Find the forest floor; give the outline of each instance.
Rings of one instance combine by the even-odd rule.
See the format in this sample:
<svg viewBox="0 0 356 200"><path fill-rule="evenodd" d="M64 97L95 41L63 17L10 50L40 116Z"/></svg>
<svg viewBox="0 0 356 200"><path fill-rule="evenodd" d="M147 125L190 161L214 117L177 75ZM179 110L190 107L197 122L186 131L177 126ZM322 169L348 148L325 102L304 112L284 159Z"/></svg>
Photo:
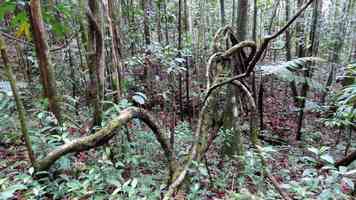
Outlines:
<svg viewBox="0 0 356 200"><path fill-rule="evenodd" d="M350 150L356 148L356 143L343 132L325 127L320 120L320 113L310 111L306 112L302 141L295 141L295 133L297 117L292 107L293 103L286 92L284 83L279 83L273 91L266 91L264 123L266 128L263 134L286 141L285 145L275 145L271 146L267 143L263 143L264 149L264 155L267 161L267 166L271 173L284 190L288 192L293 199L353 199L352 184L356 182L355 163L347 168L339 170L331 168L332 162L341 158L345 155L345 147L350 143ZM74 165L80 168L80 172L65 172L65 177L61 175L52 177L44 183L38 182L34 185L35 180L30 179L31 170L28 166L25 149L21 143L13 144L0 144L0 182L6 182L9 187L14 184L21 185L18 189L14 190L15 199L25 199L38 195L45 199L97 199L95 195L102 192L98 192L93 185L83 193L78 192L73 183L77 181L82 185L93 180L87 174L100 175L102 168L108 168L113 167L115 173L120 173L121 181L126 183L137 179L144 189L136 188L136 196L130 199L144 196L148 199L155 199L161 192L166 174L165 168L161 165L165 165L161 152L155 151L155 142L153 138L140 132L129 130L135 140L127 142L122 136L114 140L127 147L118 149L128 154L121 153L116 159L114 168L105 153L98 153L93 151L76 155L69 164L63 161L59 164L70 168ZM261 163L253 151L246 143L246 153L242 160L221 156L222 137L218 137L213 147L208 151L205 162L197 167L199 173L195 172L192 178L190 192L180 195L188 199L232 199L236 190L242 191L256 199L282 199L269 182L261 178ZM177 142L183 146L175 151L182 153L191 139L191 128L186 124L176 128ZM113 193L113 182L97 183L106 194ZM56 187L62 188L65 194L55 194ZM52 180L57 186L47 186ZM141 127L134 122L129 128L135 126ZM350 170L354 173L343 175ZM121 194L131 192L124 190ZM152 197L146 197L151 192ZM140 143L135 141L141 138ZM245 164L241 168L241 162ZM110 148L115 147L112 143ZM108 150L105 146L104 152Z"/></svg>

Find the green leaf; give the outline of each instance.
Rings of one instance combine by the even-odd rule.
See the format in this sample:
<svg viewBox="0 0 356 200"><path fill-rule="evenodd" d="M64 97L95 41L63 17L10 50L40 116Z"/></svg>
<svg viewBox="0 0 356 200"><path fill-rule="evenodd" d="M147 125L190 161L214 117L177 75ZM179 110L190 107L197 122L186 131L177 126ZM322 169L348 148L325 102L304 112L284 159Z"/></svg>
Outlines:
<svg viewBox="0 0 356 200"><path fill-rule="evenodd" d="M16 3L12 1L6 1L0 4L0 22L2 22L3 21L6 14L11 12L11 13L15 11L16 5Z"/></svg>
<svg viewBox="0 0 356 200"><path fill-rule="evenodd" d="M320 158L325 161L329 163L330 164L334 164L335 162L334 158L329 154L325 154L320 157Z"/></svg>
<svg viewBox="0 0 356 200"><path fill-rule="evenodd" d="M146 95L140 92L136 92L134 96L132 96L132 99L137 103L141 105L143 105L147 99Z"/></svg>
<svg viewBox="0 0 356 200"><path fill-rule="evenodd" d="M136 187L138 183L138 182L136 178L134 178L131 183L131 187L133 188L137 188Z"/></svg>
<svg viewBox="0 0 356 200"><path fill-rule="evenodd" d="M12 186L11 186L6 190L5 191L0 193L0 199L8 199L12 198L15 192L19 190L24 190L28 188L25 185L21 184L17 184Z"/></svg>
<svg viewBox="0 0 356 200"><path fill-rule="evenodd" d="M314 147L310 147L309 149L308 147L308 150L316 155L319 155L320 152L319 149L318 149Z"/></svg>

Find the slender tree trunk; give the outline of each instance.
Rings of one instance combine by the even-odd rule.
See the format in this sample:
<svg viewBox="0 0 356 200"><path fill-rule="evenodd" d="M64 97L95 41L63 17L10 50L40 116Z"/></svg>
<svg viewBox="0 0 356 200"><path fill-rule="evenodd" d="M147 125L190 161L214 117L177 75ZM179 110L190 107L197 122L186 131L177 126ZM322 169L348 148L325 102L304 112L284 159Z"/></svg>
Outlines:
<svg viewBox="0 0 356 200"><path fill-rule="evenodd" d="M156 3L157 7L156 17L157 31L158 41L161 45L163 37L163 35L162 37L161 24L161 1L159 1Z"/></svg>
<svg viewBox="0 0 356 200"><path fill-rule="evenodd" d="M289 61L291 60L291 39L290 32L291 31L287 30L285 32L285 39L286 45L285 43L286 49L286 60ZM285 0L285 21L287 22L289 21L290 11L290 0Z"/></svg>
<svg viewBox="0 0 356 200"><path fill-rule="evenodd" d="M319 19L321 14L322 6L322 2L324 1L318 0L313 2L313 11L312 20L311 29L309 37L309 41L310 41L308 52L309 56L317 56L319 47L320 26L320 21Z"/></svg>
<svg viewBox="0 0 356 200"><path fill-rule="evenodd" d="M253 36L251 37L253 37L253 41L255 41L256 43L257 39L257 17L258 13L257 4L257 0L254 0L253 17L253 28L252 32Z"/></svg>
<svg viewBox="0 0 356 200"><path fill-rule="evenodd" d="M16 80L11 67L9 64L9 61L6 50L6 45L1 35L0 36L0 51L4 66L5 66L5 73L10 83L14 98L15 98L16 106L22 134L22 137L25 142L26 147L30 162L33 167L36 163L36 158L32 148L32 145L28 130L27 125L26 113L24 107L17 90L16 85Z"/></svg>
<svg viewBox="0 0 356 200"><path fill-rule="evenodd" d="M304 70L303 77L304 75L304 82L301 89L299 98L295 97L298 98L298 109L299 107L297 122L296 140L301 140L302 134L301 130L303 126L304 116L305 115L304 110L308 93L309 87L307 80L310 76L311 73L309 67L306 67L309 69ZM297 22L296 30L298 38L297 39L297 55L299 58L304 57L306 53L305 50L305 42L303 20ZM304 2L304 0L298 0L298 9L300 9ZM305 15L301 15L302 18Z"/></svg>
<svg viewBox="0 0 356 200"><path fill-rule="evenodd" d="M248 11L249 7L248 0L239 0L238 7L238 17L237 21L238 33L237 31L239 41L242 41L246 39L247 35L247 31Z"/></svg>
<svg viewBox="0 0 356 200"><path fill-rule="evenodd" d="M192 116L190 110L191 106L190 97L190 69L192 68L191 61L190 57L186 56L185 57L185 69L186 67L185 73L186 99L186 105L188 117L189 122L191 122L191 118ZM185 34L185 38L188 39L189 37L190 30L189 21L189 16L190 16L188 8L188 1L186 0L184 0L184 25L185 29L184 30Z"/></svg>
<svg viewBox="0 0 356 200"><path fill-rule="evenodd" d="M122 74L121 76L122 69L122 65L120 59L119 43L118 35L118 31L117 27L114 22L117 18L113 9L115 6L114 0L108 0L106 7L106 13L107 19L109 23L109 32L111 36L111 50L112 64L112 68L113 78L112 76L113 84L113 88L116 93L115 98L115 102L118 102L122 94Z"/></svg>
<svg viewBox="0 0 356 200"><path fill-rule="evenodd" d="M53 113L59 122L61 123L60 102L59 104L60 99L58 95L56 85L55 74L54 70L49 53L48 45L46 41L46 34L43 20L41 12L41 5L40 0L31 0L30 3L30 18L35 46L37 58L39 65L42 83L43 88L44 92L44 97L48 99L49 106L49 110Z"/></svg>
<svg viewBox="0 0 356 200"><path fill-rule="evenodd" d="M148 5L149 1L147 0L142 0L142 7L144 14L143 19L144 31L144 35L145 43L146 45L150 45L151 43L149 21L149 3Z"/></svg>
<svg viewBox="0 0 356 200"><path fill-rule="evenodd" d="M291 44L291 35L289 30L287 29L285 32L285 36L286 56L286 60L289 61L292 59ZM295 81L291 81L289 84L289 86L291 89L294 105L297 106L298 97L298 93ZM290 17L290 0L285 0L285 21L288 22Z"/></svg>
<svg viewBox="0 0 356 200"><path fill-rule="evenodd" d="M181 53L180 50L182 50L182 2L183 4L182 0L179 0L178 3L178 45L179 55L177 56L181 57ZM179 99L180 113L181 121L185 120L184 119L183 98L183 81L182 72L180 72L178 76L179 81Z"/></svg>
<svg viewBox="0 0 356 200"><path fill-rule="evenodd" d="M264 88L264 84L263 77L261 76L259 88L258 101L259 118L260 126L260 130L263 130L264 128L264 122L263 118L264 106L263 101L265 89ZM267 31L269 35L272 33L272 29L274 20L276 16L277 11L280 1L281 0L277 0L274 5L274 6L271 18L269 22L268 28ZM273 79L272 77L271 86L271 94L273 97ZM266 52L267 54L267 51Z"/></svg>
<svg viewBox="0 0 356 200"><path fill-rule="evenodd" d="M220 8L221 22L221 26L224 26L226 22L225 17L225 11L224 0L220 0Z"/></svg>
<svg viewBox="0 0 356 200"><path fill-rule="evenodd" d="M169 45L169 32L168 27L169 29L168 24L168 17L167 6L167 2L170 0L165 0L163 6L164 14L165 30L165 44L168 45Z"/></svg>
<svg viewBox="0 0 356 200"><path fill-rule="evenodd" d="M105 69L104 65L103 50L104 47L103 42L103 37L100 24L101 20L99 22L100 14L100 7L99 2L93 0L89 0L88 5L89 3L89 9L87 12L89 24L89 29L88 27L89 32L88 47L89 52L88 65L90 77L90 84L89 88L92 104L94 105L93 122L93 126L100 126L102 119L102 114L103 110L101 101L103 100L104 92L104 75Z"/></svg>
<svg viewBox="0 0 356 200"><path fill-rule="evenodd" d="M235 24L236 16L236 0L232 0L232 12L231 10L232 15L231 20L231 24Z"/></svg>

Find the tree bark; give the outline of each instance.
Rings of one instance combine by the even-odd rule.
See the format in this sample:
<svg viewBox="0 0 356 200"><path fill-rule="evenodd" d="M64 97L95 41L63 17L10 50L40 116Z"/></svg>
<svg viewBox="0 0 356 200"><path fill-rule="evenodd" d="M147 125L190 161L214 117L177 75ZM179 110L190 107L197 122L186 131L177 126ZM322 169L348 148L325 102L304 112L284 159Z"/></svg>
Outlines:
<svg viewBox="0 0 356 200"><path fill-rule="evenodd" d="M304 110L309 89L309 86L307 80L310 76L310 70L308 66L308 69L304 70L303 74L304 78L305 79L300 92L299 98L295 97L293 98L297 98L298 106L299 112L298 110L297 125L296 136L296 140L301 140L302 134L301 130L303 126L304 116L305 115ZM302 20L297 23L296 30L298 38L297 39L297 56L300 58L305 56L305 49L304 28ZM304 0L298 0L298 10L303 4ZM300 20L302 17L304 21L304 15L300 15ZM292 82L292 84L295 83L296 82Z"/></svg>
<svg viewBox="0 0 356 200"><path fill-rule="evenodd" d="M349 154L349 155L342 159L336 162L335 165L337 167L343 166L347 166L351 164L352 162L356 160L356 151L353 151L353 152Z"/></svg>
<svg viewBox="0 0 356 200"><path fill-rule="evenodd" d="M248 13L249 7L248 0L239 0L238 3L238 16L237 27L238 40L241 41L245 40L247 36L247 31Z"/></svg>
<svg viewBox="0 0 356 200"><path fill-rule="evenodd" d="M108 19L109 25L109 32L111 36L111 46L112 64L113 78L112 76L113 82L113 88L116 92L115 97L115 102L119 103L118 102L119 100L122 95L122 88L123 90L122 83L122 64L120 60L120 48L118 42L119 42L118 33L118 29L114 22L115 20L115 23L117 18L113 9L115 6L114 0L108 0L106 7L107 21Z"/></svg>
<svg viewBox="0 0 356 200"><path fill-rule="evenodd" d="M61 123L60 103L60 99L57 90L56 85L55 74L53 66L51 62L51 58L50 58L48 45L46 41L47 36L45 31L44 24L41 12L41 5L40 0L31 0L30 3L30 20L32 28L33 37L36 49L36 54L39 65L42 84L44 92L44 97L48 99L49 106L49 110L53 113L59 122Z"/></svg>
<svg viewBox="0 0 356 200"><path fill-rule="evenodd" d="M16 85L16 79L13 73L11 66L9 65L9 61L8 56L6 50L6 45L1 35L0 36L0 51L4 66L5 66L5 73L10 83L14 98L15 98L16 106L20 123L21 133L22 131L22 137L25 143L27 150L28 156L32 166L34 166L35 162L36 162L36 158L32 148L32 145L28 130L27 124L26 113L24 107L17 90Z"/></svg>
<svg viewBox="0 0 356 200"><path fill-rule="evenodd" d="M163 8L164 12L164 16L165 28L165 44L168 45L169 45L169 35L168 22L168 18L167 5L167 1L169 0L164 0Z"/></svg>
<svg viewBox="0 0 356 200"><path fill-rule="evenodd" d="M89 88L91 101L94 106L93 119L93 126L101 126L103 108L101 102L104 96L104 75L105 69L103 49L104 48L102 31L100 26L101 22L100 17L100 6L98 1L92 0L88 0L89 8L86 13L88 18L89 24L89 31L88 48L89 52L88 65L90 77L90 84Z"/></svg>
<svg viewBox="0 0 356 200"><path fill-rule="evenodd" d="M147 0L142 0L142 7L144 14L143 19L144 31L144 35L145 43L146 45L150 45L151 43L150 29L149 24L149 4L148 6L149 1Z"/></svg>
<svg viewBox="0 0 356 200"><path fill-rule="evenodd" d="M231 20L231 24L234 24L236 19L236 0L232 0L232 9L231 14L232 12Z"/></svg>
<svg viewBox="0 0 356 200"><path fill-rule="evenodd" d="M225 11L224 0L220 0L220 9L221 21L221 25L222 27L225 26L226 21L225 18Z"/></svg>
<svg viewBox="0 0 356 200"><path fill-rule="evenodd" d="M158 1L156 4L157 9L156 14L156 18L157 30L158 42L161 43L162 43L163 37L161 29L161 1Z"/></svg>
<svg viewBox="0 0 356 200"><path fill-rule="evenodd" d="M117 132L116 130L135 118L142 120L145 124L149 126L155 135L156 139L160 144L168 161L169 165L170 172L172 172L174 167L175 167L175 163L169 143L164 134L160 128L158 123L153 116L146 111L139 108L132 107L124 110L120 113L120 115L108 122L108 124L93 134L88 136L76 139L68 143L64 144L56 149L48 153L44 158L37 161L35 168L36 171L43 171L47 170L59 159L63 156L69 153L74 153L86 151L97 147L106 144L109 140L115 136Z"/></svg>
<svg viewBox="0 0 356 200"><path fill-rule="evenodd" d="M286 49L286 60L289 61L291 60L291 42L290 31L288 30L286 30L285 35L285 39L286 45L285 43ZM285 0L285 20L286 22L289 21L290 11L290 0Z"/></svg>
<svg viewBox="0 0 356 200"><path fill-rule="evenodd" d="M254 0L253 17L253 28L252 32L253 36L252 35L253 41L255 41L256 43L257 39L257 17L258 13L257 4L257 0Z"/></svg>

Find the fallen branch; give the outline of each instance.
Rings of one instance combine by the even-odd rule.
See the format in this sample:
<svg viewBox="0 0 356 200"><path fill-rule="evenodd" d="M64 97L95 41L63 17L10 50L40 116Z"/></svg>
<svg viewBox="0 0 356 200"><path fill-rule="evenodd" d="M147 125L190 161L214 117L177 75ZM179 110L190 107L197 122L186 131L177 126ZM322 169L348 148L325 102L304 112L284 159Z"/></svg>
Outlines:
<svg viewBox="0 0 356 200"><path fill-rule="evenodd" d="M84 151L98 147L105 144L112 138L116 135L115 130L121 127L134 118L137 118L141 120L150 127L155 135L157 140L160 144L168 161L170 172L174 171L173 170L175 161L172 157L172 153L168 141L163 134L163 133L159 128L158 124L153 116L151 116L148 112L144 110L139 108L131 107L121 112L119 116L109 122L106 126L95 133L91 135L74 140L72 142L65 144L54 150L48 153L46 157L37 161L35 164L36 171L43 171L47 170L60 158L65 155L69 153L75 153Z"/></svg>
<svg viewBox="0 0 356 200"><path fill-rule="evenodd" d="M267 171L266 177L270 180L272 184L282 197L285 200L292 200L291 196L290 198L289 196L281 187L277 180L276 180L274 176L273 176L269 173Z"/></svg>
<svg viewBox="0 0 356 200"><path fill-rule="evenodd" d="M346 166L350 165L352 162L356 160L356 150L352 152L352 153L340 160L335 163L335 167Z"/></svg>

